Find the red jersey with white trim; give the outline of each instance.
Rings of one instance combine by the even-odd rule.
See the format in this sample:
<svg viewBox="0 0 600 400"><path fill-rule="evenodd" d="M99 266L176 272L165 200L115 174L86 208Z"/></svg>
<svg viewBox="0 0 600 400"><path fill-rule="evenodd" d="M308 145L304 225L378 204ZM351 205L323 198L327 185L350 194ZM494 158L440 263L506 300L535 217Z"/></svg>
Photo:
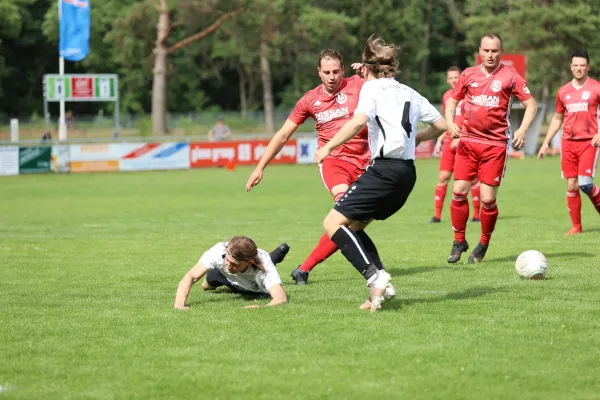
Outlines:
<svg viewBox="0 0 600 400"><path fill-rule="evenodd" d="M555 109L557 113L564 113L563 139L572 140L591 140L594 135L598 133L600 113L600 82L590 78L578 89L573 85L572 81L562 86L557 92Z"/></svg>
<svg viewBox="0 0 600 400"><path fill-rule="evenodd" d="M451 89L453 88L449 89L443 94L442 101L442 116L444 116L445 118L446 102L451 96L453 89Z"/></svg>
<svg viewBox="0 0 600 400"><path fill-rule="evenodd" d="M508 119L513 95L521 102L528 100L532 97L525 81L513 68L501 64L491 75L484 72L482 65L467 68L461 74L452 94L452 98L456 100L464 100L463 112L464 120L463 127L461 131L461 140L476 142L499 146L505 146L510 136Z"/></svg>
<svg viewBox="0 0 600 400"><path fill-rule="evenodd" d="M348 120L352 118L358 103L360 91L365 80L356 75L348 78L344 78L340 87L332 95L325 92L322 84L306 93L297 103L288 119L298 125L302 124L309 116L315 119L318 136L318 148L320 148L332 138ZM368 141L368 131L366 125L358 135L338 147L331 152L329 156L349 162L360 168L365 168L370 160L370 153Z"/></svg>

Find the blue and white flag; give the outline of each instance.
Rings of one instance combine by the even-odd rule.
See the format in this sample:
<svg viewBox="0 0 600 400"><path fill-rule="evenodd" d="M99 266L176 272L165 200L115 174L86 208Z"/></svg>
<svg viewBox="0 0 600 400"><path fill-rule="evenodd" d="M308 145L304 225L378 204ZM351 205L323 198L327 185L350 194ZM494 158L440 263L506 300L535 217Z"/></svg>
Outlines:
<svg viewBox="0 0 600 400"><path fill-rule="evenodd" d="M89 0L60 0L61 13L59 27L59 55L70 61L82 61L89 53L90 26L91 24L90 11L90 4Z"/></svg>

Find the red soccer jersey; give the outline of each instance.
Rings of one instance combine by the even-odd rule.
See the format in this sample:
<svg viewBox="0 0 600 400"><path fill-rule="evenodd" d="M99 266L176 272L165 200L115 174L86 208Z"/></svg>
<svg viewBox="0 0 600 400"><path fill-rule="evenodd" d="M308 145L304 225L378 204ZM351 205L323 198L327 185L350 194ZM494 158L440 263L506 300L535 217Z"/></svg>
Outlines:
<svg viewBox="0 0 600 400"><path fill-rule="evenodd" d="M446 117L445 116L445 114L446 106L445 108L446 102L451 96L452 92L453 89L449 89L443 94L442 101L442 116Z"/></svg>
<svg viewBox="0 0 600 400"><path fill-rule="evenodd" d="M592 78L588 78L584 85L578 89L573 86L572 82L567 83L558 90L555 109L557 113L564 113L563 139L574 140L590 140L598 132L600 112L600 83Z"/></svg>
<svg viewBox="0 0 600 400"><path fill-rule="evenodd" d="M365 81L357 75L348 78L344 78L339 89L331 94L326 93L321 85L307 92L297 103L288 119L300 126L309 116L315 119L318 136L318 147L320 148L334 136L348 120L352 118L357 105L361 88ZM365 168L370 160L370 155L367 126L359 134L331 152L330 156L349 162L361 168Z"/></svg>
<svg viewBox="0 0 600 400"><path fill-rule="evenodd" d="M508 118L513 93L520 102L524 102L532 97L525 81L513 68L501 64L491 75L484 72L482 65L470 67L462 72L452 94L455 101L464 99L463 112L464 121L461 136L461 140L483 143L505 147L510 135Z"/></svg>

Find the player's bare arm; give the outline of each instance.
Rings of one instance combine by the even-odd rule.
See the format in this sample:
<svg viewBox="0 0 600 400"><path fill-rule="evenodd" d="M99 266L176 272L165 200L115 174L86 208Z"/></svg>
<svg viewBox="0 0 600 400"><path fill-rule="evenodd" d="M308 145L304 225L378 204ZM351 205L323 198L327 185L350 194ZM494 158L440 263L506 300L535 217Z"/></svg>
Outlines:
<svg viewBox="0 0 600 400"><path fill-rule="evenodd" d="M548 148L551 141L560 129L564 121L564 113L555 113L550 123L547 133L538 153L538 159L543 159L544 155Z"/></svg>
<svg viewBox="0 0 600 400"><path fill-rule="evenodd" d="M199 262L188 271L179 283L176 294L176 297L174 307L176 309L184 310L188 310L190 307L185 306L185 302L189 294L191 287L199 280L208 273L208 268Z"/></svg>
<svg viewBox="0 0 600 400"><path fill-rule="evenodd" d="M518 150L522 148L525 142L525 135L531 124L537 112L537 104L534 98L527 99L521 103L525 106L525 113L521 124L519 128L515 131L514 136L512 142L514 148Z"/></svg>
<svg viewBox="0 0 600 400"><path fill-rule="evenodd" d="M344 125L333 138L317 151L314 158L317 163L321 163L335 148L346 142L358 134L366 124L368 120L367 115L363 113L355 113L354 117L349 121L344 124Z"/></svg>
<svg viewBox="0 0 600 400"><path fill-rule="evenodd" d="M415 138L417 147L421 142L434 139L440 136L444 132L448 129L448 125L445 119L442 117L437 121L430 125L425 129L417 133Z"/></svg>
<svg viewBox="0 0 600 400"><path fill-rule="evenodd" d="M434 147L434 155L438 158L441 154L442 149L444 141L444 140L443 136L441 139L437 141Z"/></svg>
<svg viewBox="0 0 600 400"><path fill-rule="evenodd" d="M282 150L284 146L297 129L298 125L290 120L288 119L280 129L274 136L269 143L257 166L249 178L246 185L246 192L250 191L252 187L257 186L262 179L263 172L266 167L278 153Z"/></svg>
<svg viewBox="0 0 600 400"><path fill-rule="evenodd" d="M591 144L592 146L596 147L600 147L600 132L597 132L592 139Z"/></svg>
<svg viewBox="0 0 600 400"><path fill-rule="evenodd" d="M453 138L457 138L460 137L460 131L457 125L453 122L456 115L456 111L459 101L451 97L446 101L445 108L445 116L448 126L448 130Z"/></svg>
<svg viewBox="0 0 600 400"><path fill-rule="evenodd" d="M272 299L270 302L264 305L266 307L275 306L287 303L287 297L283 288L281 284L277 284L269 288L269 294L271 295ZM249 309L254 308L259 308L259 305L251 305L243 308Z"/></svg>

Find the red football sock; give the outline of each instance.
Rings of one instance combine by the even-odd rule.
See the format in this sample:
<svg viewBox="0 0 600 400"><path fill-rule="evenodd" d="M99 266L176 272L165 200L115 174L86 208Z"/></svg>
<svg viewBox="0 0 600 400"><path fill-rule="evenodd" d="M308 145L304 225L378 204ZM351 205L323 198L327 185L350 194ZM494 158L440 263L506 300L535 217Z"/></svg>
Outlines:
<svg viewBox="0 0 600 400"><path fill-rule="evenodd" d="M473 218L480 219L480 185L478 181L477 182L473 184L471 188L471 192L473 211Z"/></svg>
<svg viewBox="0 0 600 400"><path fill-rule="evenodd" d="M452 227L454 231L455 241L463 242L465 239L466 226L469 215L469 206L467 200L467 195L463 194L453 193L453 195L450 209L451 213Z"/></svg>
<svg viewBox="0 0 600 400"><path fill-rule="evenodd" d="M305 261L300 265L300 270L306 272L310 272L316 265L320 263L326 259L338 250L337 245L329 238L327 234L323 234L319 241L317 245L309 255Z"/></svg>
<svg viewBox="0 0 600 400"><path fill-rule="evenodd" d="M489 245L490 239L495 227L498 216L498 209L495 199L492 203L488 203L481 201L482 205L480 214L482 234L481 235L480 242L484 245Z"/></svg>
<svg viewBox="0 0 600 400"><path fill-rule="evenodd" d="M581 226L581 199L580 194L578 189L574 191L567 191L567 206L572 223L573 227Z"/></svg>
<svg viewBox="0 0 600 400"><path fill-rule="evenodd" d="M447 191L447 185L436 185L434 201L435 213L435 218L441 219L441 215L445 198Z"/></svg>
<svg viewBox="0 0 600 400"><path fill-rule="evenodd" d="M593 189L588 195L589 198L592 202L599 214L600 212L600 189L596 186L594 185Z"/></svg>

